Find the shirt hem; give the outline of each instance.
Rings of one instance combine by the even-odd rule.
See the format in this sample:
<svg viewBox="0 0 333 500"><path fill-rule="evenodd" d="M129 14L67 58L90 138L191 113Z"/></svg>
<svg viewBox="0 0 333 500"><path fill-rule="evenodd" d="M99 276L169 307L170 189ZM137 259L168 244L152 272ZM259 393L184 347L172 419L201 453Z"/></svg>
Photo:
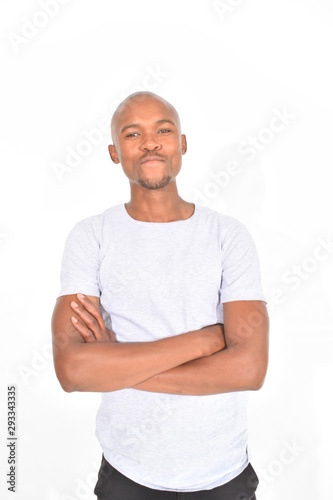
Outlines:
<svg viewBox="0 0 333 500"><path fill-rule="evenodd" d="M226 484L234 479L243 472L248 465L249 461L248 454L244 464L233 472L226 475L221 479L216 480L212 482L206 483L202 483L198 485L193 488L187 487L186 488L161 486L148 482L144 481L130 473L129 474L107 457L106 453L103 452L105 458L109 464L119 472L129 479L140 485L153 490L175 492L188 493L200 491L211 490L218 487L222 486Z"/></svg>

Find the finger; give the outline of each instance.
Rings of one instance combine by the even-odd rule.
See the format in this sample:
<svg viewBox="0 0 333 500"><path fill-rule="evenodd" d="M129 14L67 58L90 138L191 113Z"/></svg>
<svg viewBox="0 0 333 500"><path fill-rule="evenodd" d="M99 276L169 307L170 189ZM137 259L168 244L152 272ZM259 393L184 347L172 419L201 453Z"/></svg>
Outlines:
<svg viewBox="0 0 333 500"><path fill-rule="evenodd" d="M96 339L92 331L90 331L88 327L74 316L71 316L71 321L74 327L81 335L86 342L96 342Z"/></svg>
<svg viewBox="0 0 333 500"><path fill-rule="evenodd" d="M116 338L114 332L110 330L106 330L108 331L109 339L110 340L113 342L116 342Z"/></svg>
<svg viewBox="0 0 333 500"><path fill-rule="evenodd" d="M110 330L107 329L105 325L103 316L98 306L90 299L80 292L77 296L79 302L81 306L93 316L96 320L100 328L99 332L95 331L98 335L98 340L103 341L116 341L114 333Z"/></svg>
<svg viewBox="0 0 333 500"><path fill-rule="evenodd" d="M83 294L79 293L78 295L77 293L77 298L80 304L97 320L101 329L104 330L105 326L103 318L99 308L88 298Z"/></svg>
<svg viewBox="0 0 333 500"><path fill-rule="evenodd" d="M113 342L115 342L117 341L115 335L115 334L112 330L106 329L105 330L105 340Z"/></svg>
<svg viewBox="0 0 333 500"><path fill-rule="evenodd" d="M102 334L100 326L98 322L94 316L89 313L86 309L74 301L72 301L70 305L75 313L81 320L85 325L94 335L96 339L96 340L100 340L102 338Z"/></svg>
<svg viewBox="0 0 333 500"><path fill-rule="evenodd" d="M85 325L94 335L96 340L101 341L107 341L111 340L109 332L106 328L102 316L101 326L99 321L91 314L87 310L86 308L72 300L71 305L72 308L82 321Z"/></svg>
<svg viewBox="0 0 333 500"><path fill-rule="evenodd" d="M105 330L105 334L103 338L97 339L95 335L82 321L77 319L75 316L71 316L71 321L75 329L79 332L86 342L107 341L109 341L116 342L116 338L114 332L110 330L106 329Z"/></svg>

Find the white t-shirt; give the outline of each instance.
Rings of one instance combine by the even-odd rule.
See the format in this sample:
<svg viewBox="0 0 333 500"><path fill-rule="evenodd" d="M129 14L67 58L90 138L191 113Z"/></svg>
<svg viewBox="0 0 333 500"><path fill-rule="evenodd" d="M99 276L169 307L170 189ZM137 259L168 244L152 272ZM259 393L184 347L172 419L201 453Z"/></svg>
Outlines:
<svg viewBox="0 0 333 500"><path fill-rule="evenodd" d="M223 303L238 300L265 300L262 290L257 252L253 240L245 226L230 216L223 215L209 208L196 205L194 213L189 219L165 223L137 221L128 214L123 203L76 224L68 236L62 263L60 295L82 293L100 297L103 315L108 327L112 329L120 342L138 342L151 341L202 328L215 323L223 323ZM141 485L160 490L194 491L213 488L229 481L241 473L248 464L246 410L247 392L238 392L204 396L188 396L145 392L129 388L102 394L102 401L96 419L96 434L107 461L124 475Z"/></svg>

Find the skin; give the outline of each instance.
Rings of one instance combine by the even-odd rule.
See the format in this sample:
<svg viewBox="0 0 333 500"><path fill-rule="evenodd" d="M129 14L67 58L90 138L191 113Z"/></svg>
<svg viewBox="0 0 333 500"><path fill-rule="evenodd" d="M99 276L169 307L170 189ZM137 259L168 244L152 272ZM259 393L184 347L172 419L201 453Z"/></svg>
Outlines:
<svg viewBox="0 0 333 500"><path fill-rule="evenodd" d="M131 197L130 202L125 204L128 213L135 219L150 222L167 222L189 218L194 213L194 205L185 201L179 196L176 183L176 177L180 171L182 162L182 157L187 151L186 135L182 134L178 113L167 101L151 93L136 93L122 103L113 116L111 127L114 144L109 146L109 151L112 161L116 164L120 163L124 172L130 183ZM156 156L161 160L157 162L150 162L144 161Z"/></svg>
<svg viewBox="0 0 333 500"><path fill-rule="evenodd" d="M265 303L260 301L235 301L224 304L224 325L209 325L203 329L152 342L136 343L117 343L114 333L106 328L99 310L99 298L77 294L58 298L53 315L52 324L55 369L62 387L67 391L111 391L129 387L139 390L177 394L204 395L247 390L256 390L262 387L266 374L268 359L268 318ZM130 184L131 195L130 200L125 206L128 213L134 219L149 222L168 222L187 219L193 215L194 207L179 196L175 180L181 168L182 158L187 149L186 136L182 134L178 113L168 102L152 93L135 93L120 104L114 115L111 124L113 144L108 147L112 162L120 164Z"/></svg>
<svg viewBox="0 0 333 500"><path fill-rule="evenodd" d="M200 330L184 333L152 342L126 343L117 343L113 332L106 329L99 313L99 298L93 296L82 298L78 295L66 295L58 298L52 318L53 350L55 370L62 387L67 392L78 391L101 392L118 390L134 386L151 378L158 374L176 367L191 360L207 356L224 348L223 325L211 325ZM98 314L94 315L94 309Z"/></svg>

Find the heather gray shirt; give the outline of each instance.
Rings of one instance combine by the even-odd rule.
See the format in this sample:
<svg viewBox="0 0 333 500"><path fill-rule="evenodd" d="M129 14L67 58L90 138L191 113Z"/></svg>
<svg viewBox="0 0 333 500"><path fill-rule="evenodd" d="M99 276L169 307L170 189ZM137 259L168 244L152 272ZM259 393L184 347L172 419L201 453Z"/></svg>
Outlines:
<svg viewBox="0 0 333 500"><path fill-rule="evenodd" d="M136 221L127 212L124 205L120 204L76 224L68 236L62 263L60 295L82 293L100 297L102 311L107 324L114 331L118 342L138 342L151 341L201 328L216 323L223 323L223 303L238 300L265 300L262 290L257 252L253 240L245 226L232 217L223 215L209 208L196 205L194 214L187 220L164 223ZM151 488L163 490L193 491L213 488L229 481L238 475L248 465L246 412L247 392L239 392L205 396L185 396L146 392L133 389L126 389L102 394L102 401L96 419L96 434L108 462L133 481Z"/></svg>

